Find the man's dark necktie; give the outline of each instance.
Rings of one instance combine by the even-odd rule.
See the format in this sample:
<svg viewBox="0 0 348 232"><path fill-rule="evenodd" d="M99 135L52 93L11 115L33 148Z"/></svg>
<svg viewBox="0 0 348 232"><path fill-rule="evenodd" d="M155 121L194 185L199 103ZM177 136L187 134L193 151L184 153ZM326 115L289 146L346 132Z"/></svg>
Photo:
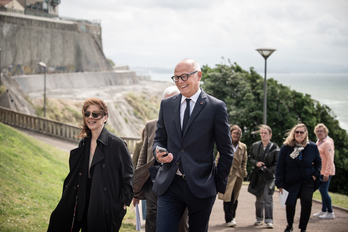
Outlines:
<svg viewBox="0 0 348 232"><path fill-rule="evenodd" d="M183 124L182 131L182 136L184 132L188 122L190 115L190 101L191 99L186 98L186 108L184 114Z"/></svg>
<svg viewBox="0 0 348 232"><path fill-rule="evenodd" d="M182 136L184 132L188 122L190 115L190 101L191 99L186 98L186 108L184 114L183 124L182 131ZM183 176L185 176L184 173L182 165L182 161L180 159L179 170Z"/></svg>

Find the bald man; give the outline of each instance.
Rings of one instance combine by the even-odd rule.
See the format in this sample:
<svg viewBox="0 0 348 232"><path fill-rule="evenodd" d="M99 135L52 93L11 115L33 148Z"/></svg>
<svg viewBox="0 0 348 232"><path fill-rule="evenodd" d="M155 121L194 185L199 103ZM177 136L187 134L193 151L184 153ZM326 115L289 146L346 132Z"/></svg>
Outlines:
<svg viewBox="0 0 348 232"><path fill-rule="evenodd" d="M152 147L157 127L157 118L149 121L145 123L143 144L137 161L136 169L139 169L145 165L149 163L154 162L154 159ZM145 232L156 232L157 205L158 198L157 193L152 190L153 184L150 176L144 185L143 190L143 195L146 199L146 213ZM176 232L188 232L188 214L187 209L181 219L179 228ZM168 98L172 96L176 95L180 93L176 86L171 86L166 88L163 92L163 98ZM133 198L133 205L139 203L139 199ZM135 178L137 178L136 173L135 174Z"/></svg>
<svg viewBox="0 0 348 232"><path fill-rule="evenodd" d="M173 232L177 230L180 219L186 207L189 211L189 231L207 231L210 214L218 192L224 193L228 176L232 163L233 153L231 136L229 130L229 120L225 103L205 93L200 87L200 82L202 74L199 64L191 59L184 59L176 65L172 79L181 93L170 98L162 100L153 148L155 158L163 164L157 173L153 188L158 195L157 226L157 232ZM216 169L215 167L214 142L220 154L220 158ZM165 148L169 152L163 152L156 149L157 146Z"/></svg>

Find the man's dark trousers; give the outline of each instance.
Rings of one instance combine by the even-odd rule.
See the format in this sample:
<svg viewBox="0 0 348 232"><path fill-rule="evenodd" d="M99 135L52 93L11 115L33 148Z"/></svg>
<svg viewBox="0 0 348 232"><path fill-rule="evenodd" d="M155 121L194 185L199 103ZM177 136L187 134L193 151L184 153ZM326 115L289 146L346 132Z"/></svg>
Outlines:
<svg viewBox="0 0 348 232"><path fill-rule="evenodd" d="M215 201L216 196L205 198L199 198L194 195L189 188L186 181L181 176L175 175L171 185L164 194L158 197L157 226L157 232L177 232L178 228L179 222L186 207L188 208L189 212L189 219L190 223L189 232L201 231L200 232L208 231L208 223L213 205Z"/></svg>

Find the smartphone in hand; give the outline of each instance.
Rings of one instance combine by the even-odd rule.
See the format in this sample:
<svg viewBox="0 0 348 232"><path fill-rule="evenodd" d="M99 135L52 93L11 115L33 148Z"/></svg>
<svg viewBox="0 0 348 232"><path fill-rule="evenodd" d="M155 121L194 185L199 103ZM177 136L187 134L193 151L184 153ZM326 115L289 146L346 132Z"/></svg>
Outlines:
<svg viewBox="0 0 348 232"><path fill-rule="evenodd" d="M164 148L157 146L156 149L160 152L165 152L167 153L162 156L162 157L166 157L168 154L168 150L167 152L166 148Z"/></svg>

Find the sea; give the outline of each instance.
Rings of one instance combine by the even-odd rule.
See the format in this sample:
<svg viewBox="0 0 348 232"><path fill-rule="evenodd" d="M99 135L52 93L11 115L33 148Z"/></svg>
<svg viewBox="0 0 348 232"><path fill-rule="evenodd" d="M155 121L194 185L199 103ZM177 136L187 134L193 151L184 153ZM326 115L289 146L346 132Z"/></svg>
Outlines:
<svg viewBox="0 0 348 232"><path fill-rule="evenodd" d="M267 73L267 79L272 78L278 81L278 83L288 87L292 90L311 95L311 98L316 100L330 107L339 122L340 127L348 132L348 109L346 108L348 105L348 73L340 74L298 73ZM146 75L150 76L151 80L162 81L173 81L169 78L174 74L169 72L148 72Z"/></svg>

